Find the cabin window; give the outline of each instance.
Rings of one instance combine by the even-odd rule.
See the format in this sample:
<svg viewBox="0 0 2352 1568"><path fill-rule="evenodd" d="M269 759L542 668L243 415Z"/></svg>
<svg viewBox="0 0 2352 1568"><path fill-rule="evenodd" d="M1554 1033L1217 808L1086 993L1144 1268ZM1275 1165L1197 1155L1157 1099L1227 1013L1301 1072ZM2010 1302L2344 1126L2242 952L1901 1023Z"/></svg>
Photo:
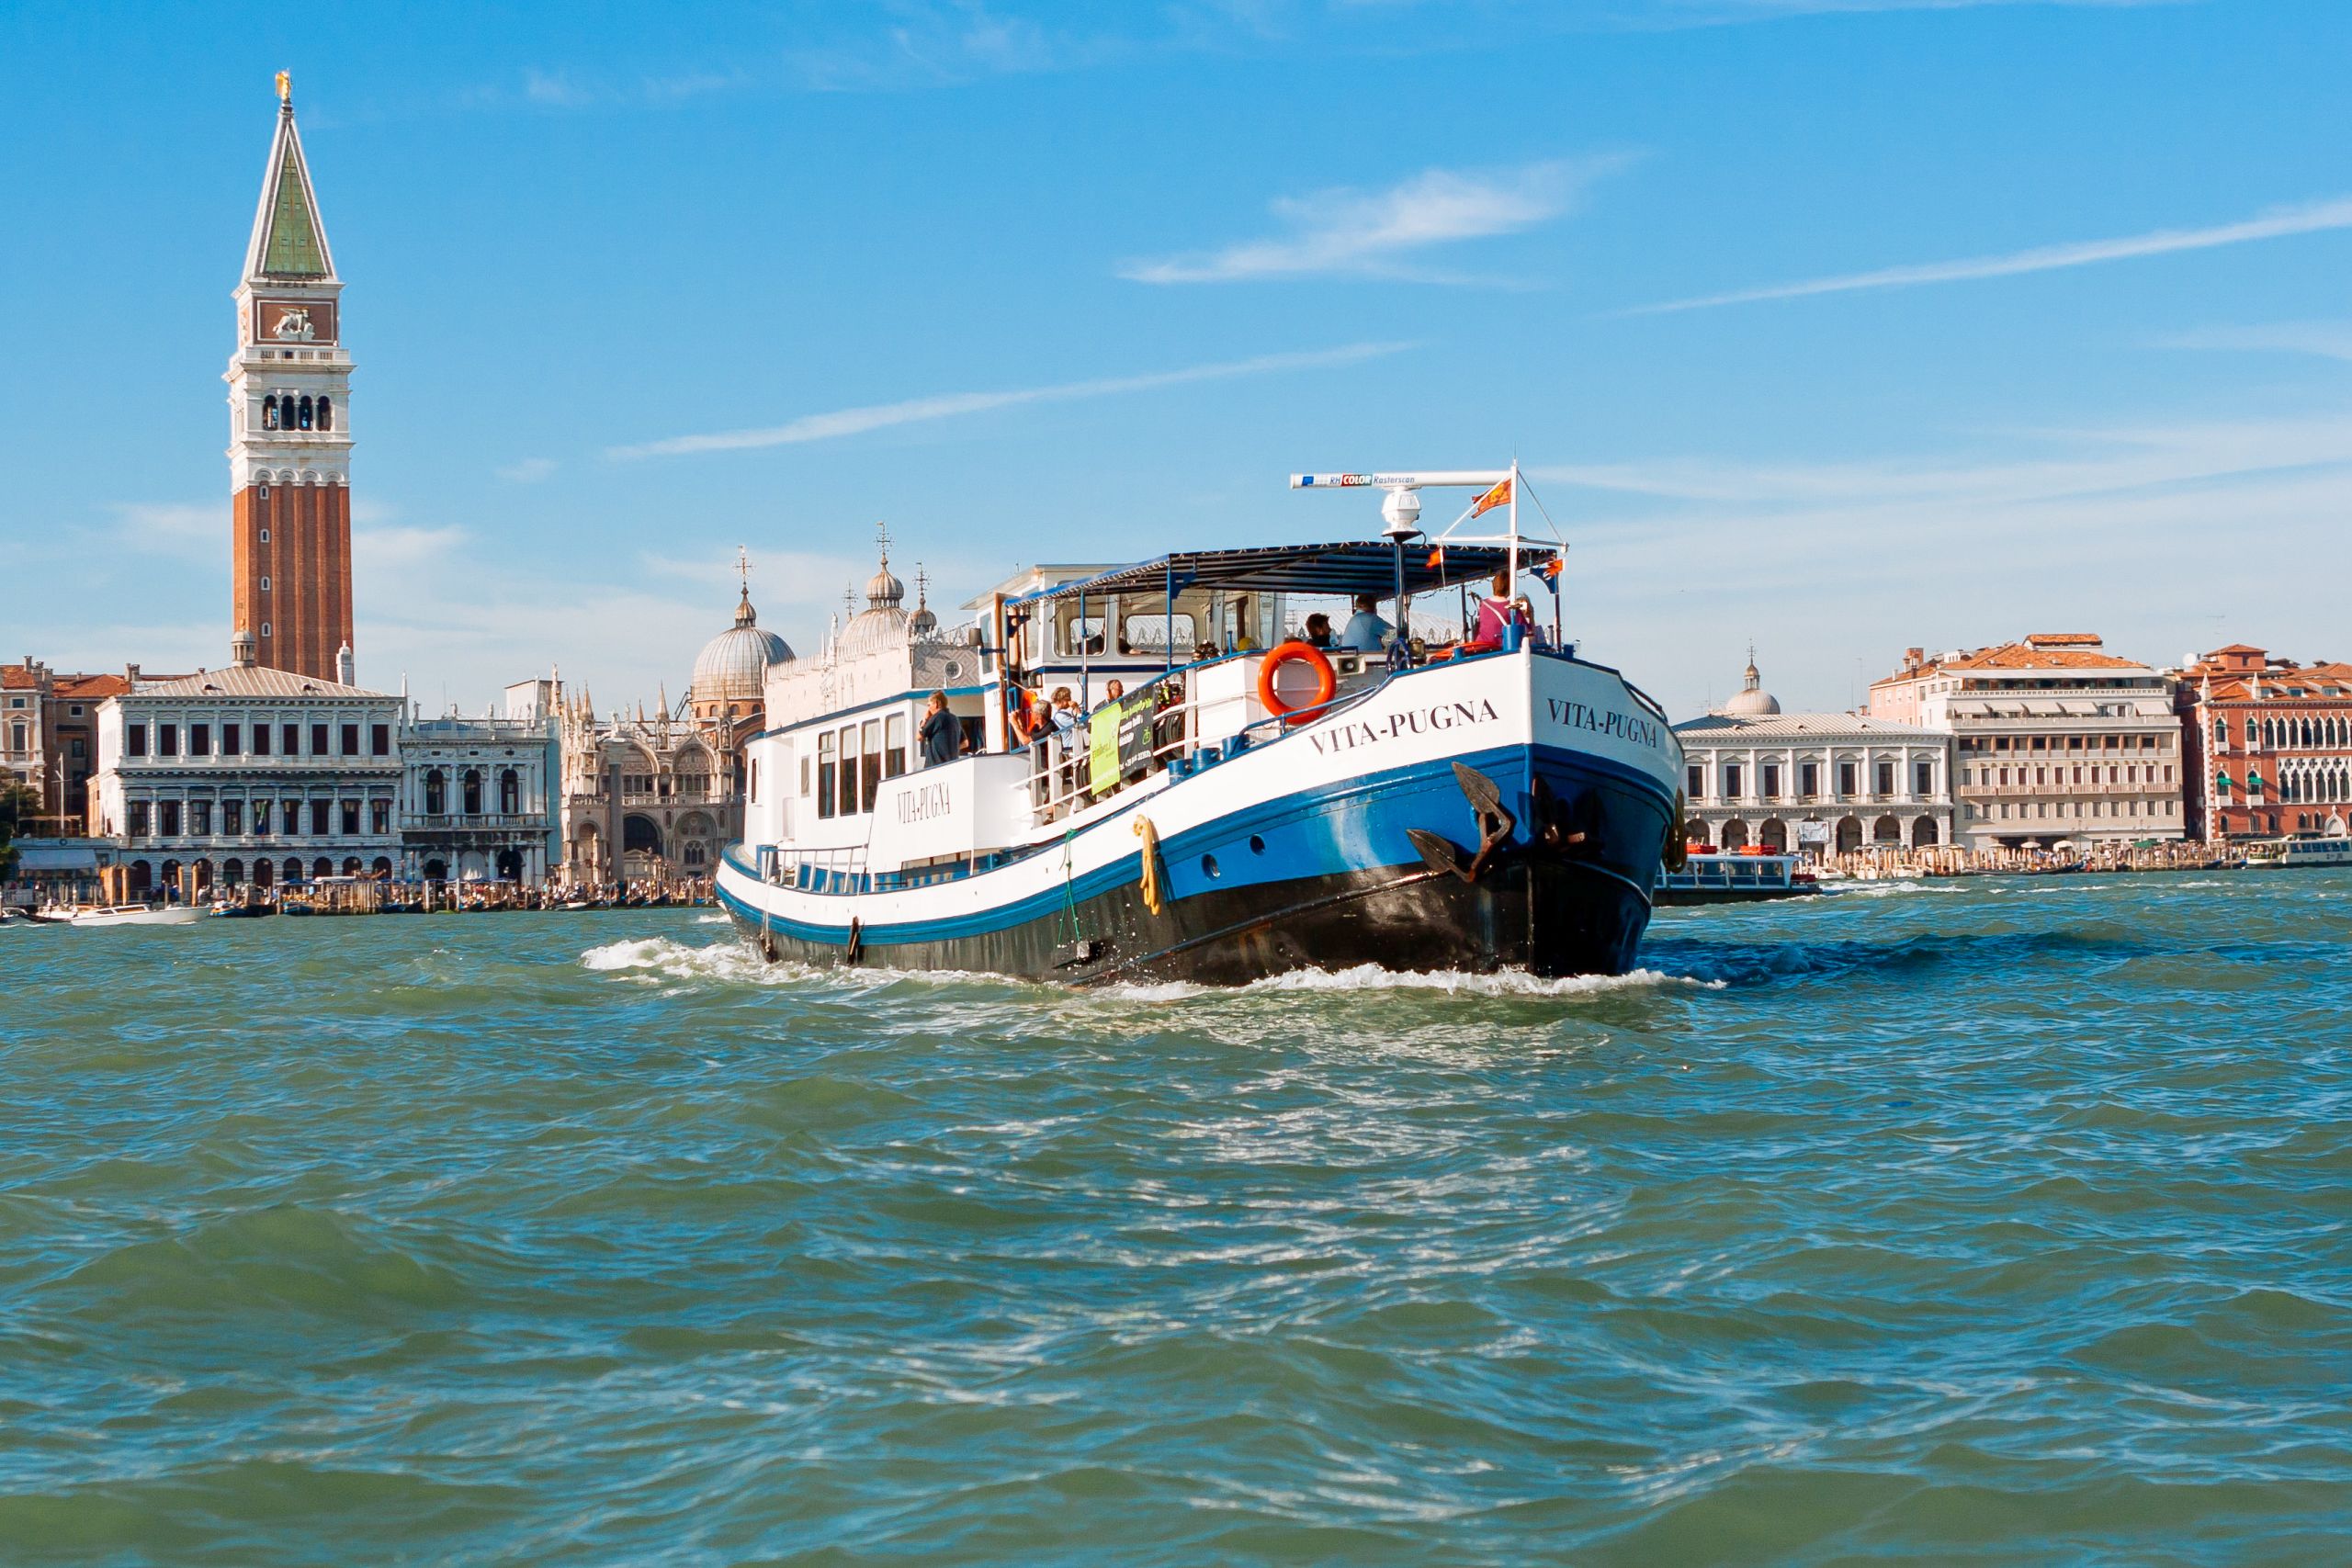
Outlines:
<svg viewBox="0 0 2352 1568"><path fill-rule="evenodd" d="M866 720L861 728L861 775L860 811L870 812L874 807L882 776L882 724L879 719Z"/></svg>
<svg viewBox="0 0 2352 1568"><path fill-rule="evenodd" d="M890 779L901 776L908 772L908 757L907 741L908 721L904 713L888 716L885 722L884 776Z"/></svg>
<svg viewBox="0 0 2352 1568"><path fill-rule="evenodd" d="M1125 616L1122 630L1122 651L1139 653L1163 653L1171 647L1184 657L1179 661L1187 661L1198 640L1195 619L1190 613L1177 613L1171 617L1162 614L1136 614Z"/></svg>
<svg viewBox="0 0 2352 1568"><path fill-rule="evenodd" d="M826 731L820 735L818 742L817 778L817 813L820 818L831 818L837 815L837 784L836 738L833 732Z"/></svg>

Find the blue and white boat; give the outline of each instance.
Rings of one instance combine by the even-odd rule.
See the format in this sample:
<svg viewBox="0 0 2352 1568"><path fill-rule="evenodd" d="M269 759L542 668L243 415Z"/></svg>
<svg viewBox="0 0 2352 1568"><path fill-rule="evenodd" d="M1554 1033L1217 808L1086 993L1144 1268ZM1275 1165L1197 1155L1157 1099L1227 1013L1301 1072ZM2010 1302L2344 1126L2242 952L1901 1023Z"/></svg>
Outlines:
<svg viewBox="0 0 2352 1568"><path fill-rule="evenodd" d="M1557 639L1559 547L1523 538L1515 519L1524 482L1515 469L1484 474L1296 476L1296 487L1380 488L1387 493L1385 539L1173 553L1129 565L1036 567L974 603L974 625L944 633L923 604L910 615L886 555L860 612L821 652L770 671L763 731L747 747L747 836L723 855L717 891L745 938L772 959L905 969L978 971L1082 983L1142 979L1236 984L1302 967L1622 974L1634 964L1669 835L1679 831L1680 748L1662 710L1618 672ZM1552 601L1550 636L1523 609L1483 642L1428 635L1499 571ZM1385 639L1358 621L1355 649L1314 647L1287 636L1315 605L1332 604L1335 626L1361 595L1402 631ZM1068 688L1075 725L1023 746L1014 723L1022 694ZM1435 540L1418 537L1419 490L1475 484L1481 500ZM960 755L925 767L920 738L932 694L944 693ZM1476 536L1464 525L1508 497L1513 518L1507 534Z"/></svg>

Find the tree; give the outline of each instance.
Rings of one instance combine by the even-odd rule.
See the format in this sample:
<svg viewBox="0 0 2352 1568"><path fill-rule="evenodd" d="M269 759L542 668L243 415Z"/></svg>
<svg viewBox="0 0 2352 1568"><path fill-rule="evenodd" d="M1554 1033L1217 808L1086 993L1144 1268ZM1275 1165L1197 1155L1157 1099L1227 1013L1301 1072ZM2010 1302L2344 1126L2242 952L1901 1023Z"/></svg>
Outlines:
<svg viewBox="0 0 2352 1568"><path fill-rule="evenodd" d="M40 814L42 802L39 794L24 784L13 781L0 784L0 882L13 877L18 856L12 843L21 826Z"/></svg>

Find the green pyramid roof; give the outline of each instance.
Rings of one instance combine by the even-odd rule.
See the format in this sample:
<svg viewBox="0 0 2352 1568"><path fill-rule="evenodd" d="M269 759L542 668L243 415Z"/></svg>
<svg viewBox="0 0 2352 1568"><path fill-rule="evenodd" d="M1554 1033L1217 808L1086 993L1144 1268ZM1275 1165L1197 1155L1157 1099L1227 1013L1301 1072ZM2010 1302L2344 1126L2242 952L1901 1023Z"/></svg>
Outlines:
<svg viewBox="0 0 2352 1568"><path fill-rule="evenodd" d="M329 274L317 224L293 137L286 137L277 180L276 198L269 216L261 265L263 274L279 276L321 277Z"/></svg>

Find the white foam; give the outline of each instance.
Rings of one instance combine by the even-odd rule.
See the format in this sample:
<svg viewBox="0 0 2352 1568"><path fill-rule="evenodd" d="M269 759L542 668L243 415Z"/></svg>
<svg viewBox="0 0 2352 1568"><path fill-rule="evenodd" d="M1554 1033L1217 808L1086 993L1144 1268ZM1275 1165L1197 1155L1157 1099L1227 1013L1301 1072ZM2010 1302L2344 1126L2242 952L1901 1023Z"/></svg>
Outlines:
<svg viewBox="0 0 2352 1568"><path fill-rule="evenodd" d="M1620 976L1538 976L1519 969L1485 974L1453 971L1394 971L1365 964L1340 970L1305 969L1271 976L1238 987L1218 987L1182 982L1108 986L1098 994L1141 1001L1174 1000L1206 995L1237 995L1272 992L1349 992L1363 990L1430 990L1447 994L1495 997L1564 998L1668 987L1721 990L1727 983L1641 969Z"/></svg>
<svg viewBox="0 0 2352 1568"><path fill-rule="evenodd" d="M1476 974L1455 971L1397 972L1365 964L1340 970L1306 969L1272 976L1236 988L1185 982L1114 983L1084 993L1132 1002L1169 1002L1198 997L1271 993L1334 993L1375 990L1434 991L1451 995L1562 998L1662 988L1723 989L1726 982L1642 969L1621 976L1537 976L1523 971ZM820 967L787 962L765 963L745 943L728 942L698 946L657 936L615 942L584 951L580 963L590 971L771 985L820 984L848 989L865 989L901 982L1015 986L1038 984L1003 976L963 971Z"/></svg>

